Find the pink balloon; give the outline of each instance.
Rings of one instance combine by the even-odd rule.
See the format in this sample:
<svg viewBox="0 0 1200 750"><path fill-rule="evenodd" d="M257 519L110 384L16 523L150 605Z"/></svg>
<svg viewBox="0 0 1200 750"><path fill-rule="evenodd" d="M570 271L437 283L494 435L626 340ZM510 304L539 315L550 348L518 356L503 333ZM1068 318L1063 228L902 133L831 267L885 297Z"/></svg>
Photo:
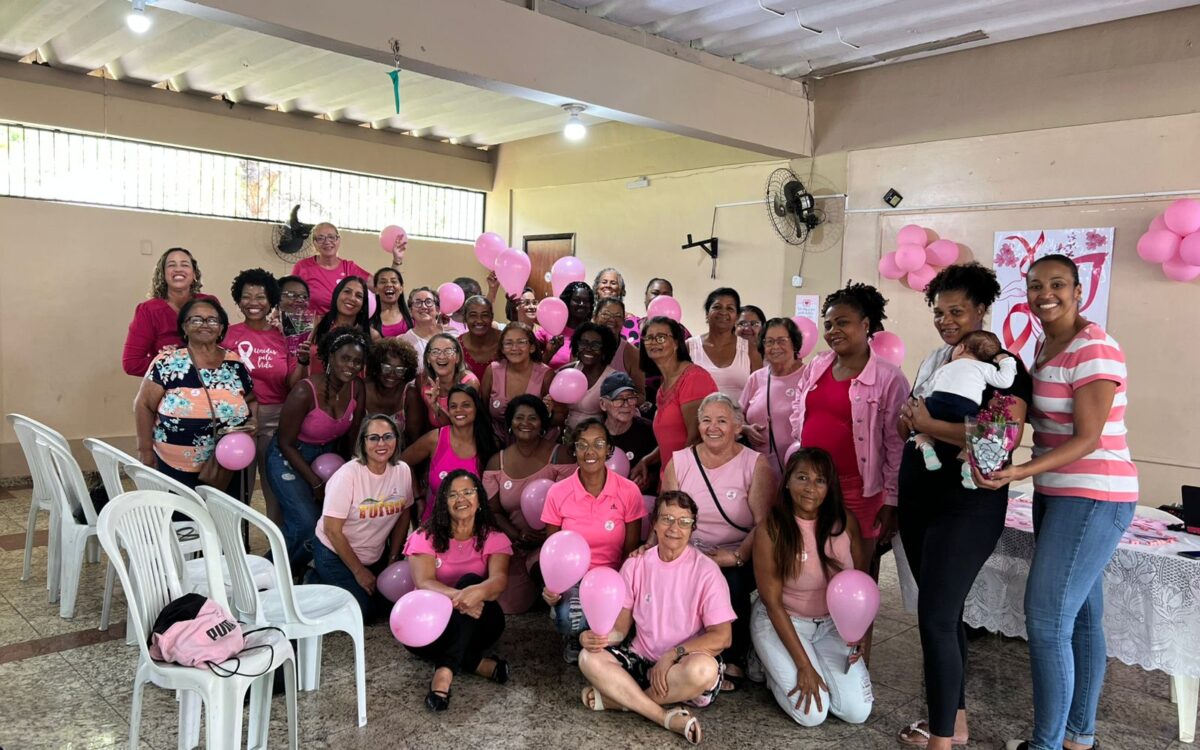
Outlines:
<svg viewBox="0 0 1200 750"><path fill-rule="evenodd" d="M667 295L659 295L652 300L647 307L647 318L663 316L679 322L681 322L682 311L678 302L674 297Z"/></svg>
<svg viewBox="0 0 1200 750"><path fill-rule="evenodd" d="M910 224L901 228L897 234L896 243L898 246L908 244L913 244L924 248L928 240L928 234L924 228L914 224Z"/></svg>
<svg viewBox="0 0 1200 750"><path fill-rule="evenodd" d="M568 318L568 310L566 304L557 297L548 297L541 300L537 306L537 321L546 331L549 335L554 336L560 335L565 329Z"/></svg>
<svg viewBox="0 0 1200 750"><path fill-rule="evenodd" d="M542 478L533 480L527 483L522 492L520 500L520 505L523 517L527 523L532 529L539 530L546 528L541 518L546 496L555 481L548 479Z"/></svg>
<svg viewBox="0 0 1200 750"><path fill-rule="evenodd" d="M1162 269L1165 276L1172 281L1183 282L1189 282L1200 276L1200 266L1190 265L1177 256L1176 256L1162 263Z"/></svg>
<svg viewBox="0 0 1200 750"><path fill-rule="evenodd" d="M583 262L575 256L565 256L560 258L552 265L550 273L553 293L556 297L561 295L568 284L577 281L585 281L586 272Z"/></svg>
<svg viewBox="0 0 1200 750"><path fill-rule="evenodd" d="M581 605L590 629L599 635L607 635L613 628L622 609L626 593L625 583L620 573L613 569L605 566L600 566L588 571L582 578L579 591Z"/></svg>
<svg viewBox="0 0 1200 750"><path fill-rule="evenodd" d="M926 265L906 275L906 283L913 289L919 291L924 291L929 284L937 274L937 269L930 265Z"/></svg>
<svg viewBox="0 0 1200 750"><path fill-rule="evenodd" d="M524 252L510 248L500 253L495 262L495 274L509 296L518 296L522 293L529 278L531 270L531 262L528 256Z"/></svg>
<svg viewBox="0 0 1200 750"><path fill-rule="evenodd" d="M819 338L819 333L816 323L807 317L799 316L791 318L801 333L802 341L801 349L798 353L798 358L802 359L806 357L814 350Z"/></svg>
<svg viewBox="0 0 1200 750"><path fill-rule="evenodd" d="M464 300L464 293L462 288L452 282L447 282L438 287L438 293L440 312L446 315L451 315L462 307Z"/></svg>
<svg viewBox="0 0 1200 750"><path fill-rule="evenodd" d="M1166 229L1160 230L1149 230L1138 239L1137 246L1137 253L1143 260L1153 263L1163 263L1176 255L1180 250L1181 241L1178 235Z"/></svg>
<svg viewBox="0 0 1200 750"><path fill-rule="evenodd" d="M1174 201L1164 212L1164 221L1167 228L1181 236L1185 236L1200 230L1200 201L1189 198Z"/></svg>
<svg viewBox="0 0 1200 750"><path fill-rule="evenodd" d="M1189 234L1181 242L1179 248L1179 254L1180 260L1189 265L1194 266L1200 266L1200 231Z"/></svg>
<svg viewBox="0 0 1200 750"><path fill-rule="evenodd" d="M570 405L577 403L585 394L588 389L587 377L582 371L575 369L566 369L558 372L552 381L549 390L550 397L558 403Z"/></svg>
<svg viewBox="0 0 1200 750"><path fill-rule="evenodd" d="M478 237L474 245L475 254L480 263L490 271L494 270L497 258L507 247L504 239L494 232L485 232Z"/></svg>
<svg viewBox="0 0 1200 750"><path fill-rule="evenodd" d="M839 633L846 642L853 643L860 641L866 633L878 613L880 601L880 594L878 586L867 573L849 568L838 573L832 578L827 586L826 595L827 607Z"/></svg>
<svg viewBox="0 0 1200 750"><path fill-rule="evenodd" d="M896 334L889 331L880 331L871 337L869 345L874 355L885 361L898 367L902 366L905 355L905 346L901 338Z"/></svg>
<svg viewBox="0 0 1200 750"><path fill-rule="evenodd" d="M576 532L568 530L562 530L550 536L543 544L540 554L540 563L546 587L553 593L560 594L568 590L581 580L590 567L591 557L590 548L583 536Z"/></svg>
<svg viewBox="0 0 1200 750"><path fill-rule="evenodd" d="M904 244L899 246L895 252L895 263L897 268L905 272L911 272L917 270L926 264L926 253L923 245L911 244Z"/></svg>
<svg viewBox="0 0 1200 750"><path fill-rule="evenodd" d="M940 239L931 243L925 248L927 263L934 266L947 266L953 263L958 259L959 253L959 249L958 244L950 240Z"/></svg>
<svg viewBox="0 0 1200 750"><path fill-rule="evenodd" d="M880 274L885 278L894 280L902 278L905 272L896 265L896 253L893 251L887 253L881 257L878 266Z"/></svg>
<svg viewBox="0 0 1200 750"><path fill-rule="evenodd" d="M1151 220L1147 231L1160 230L1165 230L1169 231L1162 214L1158 214Z"/></svg>
<svg viewBox="0 0 1200 750"><path fill-rule="evenodd" d="M225 435L218 440L215 451L218 463L223 467L232 471L239 471L248 467L254 462L256 445L254 438L247 432L233 432Z"/></svg>
<svg viewBox="0 0 1200 750"><path fill-rule="evenodd" d="M783 464L786 466L791 457L803 446L798 442L792 442L785 452Z"/></svg>
<svg viewBox="0 0 1200 750"><path fill-rule="evenodd" d="M333 475L346 461L336 453L326 453L317 457L311 464L311 470L323 480L328 481Z"/></svg>
<svg viewBox="0 0 1200 750"><path fill-rule="evenodd" d="M378 307L378 296L373 292L368 290L367 294L368 298L368 313L369 317L373 317Z"/></svg>
<svg viewBox="0 0 1200 750"><path fill-rule="evenodd" d="M406 231L401 227L394 225L389 225L382 230L380 234L379 240L381 248L386 252L390 254L393 252L397 239L403 237L407 237Z"/></svg>
<svg viewBox="0 0 1200 750"><path fill-rule="evenodd" d="M376 585L379 592L390 601L394 602L415 589L415 585L408 560L400 560L385 568L376 579Z"/></svg>
<svg viewBox="0 0 1200 750"><path fill-rule="evenodd" d="M394 605L390 615L390 627L395 638L405 645L416 648L428 645L438 639L446 629L453 610L453 604L445 594L426 590L413 590L401 597Z"/></svg>
<svg viewBox="0 0 1200 750"><path fill-rule="evenodd" d="M631 467L629 459L625 452L618 447L614 447L613 455L605 462L606 467L610 470L623 477L628 477Z"/></svg>
<svg viewBox="0 0 1200 750"><path fill-rule="evenodd" d="M642 519L641 536L642 541L648 539L653 523L653 516L657 498L653 495L643 495L643 501L646 514Z"/></svg>

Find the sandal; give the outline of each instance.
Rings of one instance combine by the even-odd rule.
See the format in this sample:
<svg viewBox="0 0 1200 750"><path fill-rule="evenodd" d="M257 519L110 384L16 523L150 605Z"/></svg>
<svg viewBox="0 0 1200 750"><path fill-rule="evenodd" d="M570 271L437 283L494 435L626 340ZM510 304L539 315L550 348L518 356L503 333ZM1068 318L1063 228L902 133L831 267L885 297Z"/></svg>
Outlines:
<svg viewBox="0 0 1200 750"><path fill-rule="evenodd" d="M435 712L442 712L448 709L450 701L451 690L447 689L446 691L440 691L430 690L425 699L425 705L428 710Z"/></svg>
<svg viewBox="0 0 1200 750"><path fill-rule="evenodd" d="M601 693L592 686L589 686L584 688L581 694L581 699L584 706L590 710L600 712L606 710L602 698Z"/></svg>
<svg viewBox="0 0 1200 750"><path fill-rule="evenodd" d="M673 719L680 716L688 717L682 732L676 732L687 741L690 745L697 745L703 740L703 731L697 717L693 717L687 709L683 708L675 708L666 712L663 723L663 727L673 732L677 731L672 728L671 723Z"/></svg>
<svg viewBox="0 0 1200 750"><path fill-rule="evenodd" d="M900 743L911 746L926 747L931 736L927 720L923 719L912 723L900 731L897 736ZM968 745L969 736L952 736L951 741L952 746L963 746Z"/></svg>
<svg viewBox="0 0 1200 750"><path fill-rule="evenodd" d="M738 692L742 689L744 682L748 679L745 674L739 675L731 675L726 672L722 677L721 692L726 693L734 693Z"/></svg>

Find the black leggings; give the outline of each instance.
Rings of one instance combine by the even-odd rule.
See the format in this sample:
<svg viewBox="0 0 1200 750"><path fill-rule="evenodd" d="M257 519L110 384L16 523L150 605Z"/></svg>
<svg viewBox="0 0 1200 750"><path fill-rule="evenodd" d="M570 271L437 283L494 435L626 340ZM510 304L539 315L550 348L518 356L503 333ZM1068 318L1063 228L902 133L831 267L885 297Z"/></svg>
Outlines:
<svg viewBox="0 0 1200 750"><path fill-rule="evenodd" d="M735 566L725 567L720 569L729 587L731 604L736 616L732 626L732 644L723 654L724 663L735 665L745 670L747 653L750 647L750 634L749 627L751 612L751 594L757 589L752 565L747 564L739 567Z"/></svg>
<svg viewBox="0 0 1200 750"><path fill-rule="evenodd" d="M478 620L453 610L446 630L438 639L423 647L406 647L411 653L434 664L436 668L449 668L455 676L464 671L474 672L484 657L484 651L497 642L504 631L505 618L497 601L488 601L483 603L483 611ZM454 588L461 589L483 582L484 578L472 572L460 578Z"/></svg>
<svg viewBox="0 0 1200 750"><path fill-rule="evenodd" d="M899 528L906 556L919 587L918 616L931 735L942 737L953 737L956 711L966 708L965 689L968 648L965 627L962 621L965 600L980 569L991 554L1003 530L1007 506L1007 490L969 490L962 487L959 463L944 460L941 471L927 471L919 452L911 442L905 446L899 477ZM957 449L938 442L938 453L956 454Z"/></svg>

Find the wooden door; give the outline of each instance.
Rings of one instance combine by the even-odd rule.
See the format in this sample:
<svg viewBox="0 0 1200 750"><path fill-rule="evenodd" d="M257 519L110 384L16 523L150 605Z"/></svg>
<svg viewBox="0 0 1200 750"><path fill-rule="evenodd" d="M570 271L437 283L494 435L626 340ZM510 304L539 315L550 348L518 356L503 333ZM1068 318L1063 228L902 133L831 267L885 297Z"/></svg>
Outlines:
<svg viewBox="0 0 1200 750"><path fill-rule="evenodd" d="M574 255L575 233L565 234L533 235L523 236L524 250L531 260L531 271L528 284L535 292L539 300L552 295L552 289L549 275L552 266L560 258Z"/></svg>

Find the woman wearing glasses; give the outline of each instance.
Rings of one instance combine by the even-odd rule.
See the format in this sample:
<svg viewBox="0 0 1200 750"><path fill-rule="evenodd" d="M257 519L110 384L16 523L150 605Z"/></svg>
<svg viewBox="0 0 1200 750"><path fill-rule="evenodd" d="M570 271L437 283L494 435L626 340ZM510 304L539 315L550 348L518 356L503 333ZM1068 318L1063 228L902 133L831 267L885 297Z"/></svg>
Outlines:
<svg viewBox="0 0 1200 750"><path fill-rule="evenodd" d="M786 450L793 442L790 420L792 405L803 369L803 364L798 355L802 347L802 335L794 322L787 318L773 318L766 323L765 332L756 341L756 345L766 365L750 375L739 401L746 420L742 432L751 447L769 457L771 467L777 478L782 476Z"/></svg>
<svg viewBox="0 0 1200 750"><path fill-rule="evenodd" d="M366 621L374 611L383 612L391 605L376 589L376 577L387 566L399 559L409 525L410 510L414 499L411 470L400 460L398 427L389 415L378 413L364 420L356 441L353 460L343 465L328 481L321 517L315 529L314 564L318 582L346 589L356 598Z"/></svg>
<svg viewBox="0 0 1200 750"><path fill-rule="evenodd" d="M600 388L605 378L615 371L606 364L611 359L617 348L617 338L609 329L589 321L582 324L575 332L570 343L573 361L559 370L577 369L584 373L589 388L578 401L566 407L565 423L568 428L573 428L585 420L602 416L600 405ZM556 416L562 416L563 405L556 405Z"/></svg>
<svg viewBox="0 0 1200 750"><path fill-rule="evenodd" d="M134 411L138 444L138 457L144 463L191 487L199 484L199 472L215 448L214 431L243 430L254 434L257 407L250 373L237 353L223 348L220 344L228 327L228 317L217 303L202 299L193 299L183 305L178 316L178 335L184 346L160 354L151 362L137 394ZM237 489L221 487L225 492Z"/></svg>
<svg viewBox="0 0 1200 750"><path fill-rule="evenodd" d="M424 286L413 289L409 294L408 305L413 320L411 328L400 336L400 340L407 342L415 349L418 362L424 362L424 352L431 338L444 330L440 320L440 298L435 290Z"/></svg>
<svg viewBox="0 0 1200 750"><path fill-rule="evenodd" d="M297 262L290 273L304 280L310 290L309 308L315 317L321 317L330 310L333 298L333 291L340 281L349 276L356 276L367 282L372 275L356 263L339 257L340 243L340 234L333 224L326 222L315 226L311 235L316 254ZM407 246L407 235L400 234L392 250L393 258L392 268L399 269Z"/></svg>
<svg viewBox="0 0 1200 750"><path fill-rule="evenodd" d="M507 407L511 400L523 394L529 394L541 399L547 396L551 380L549 367L538 360L537 343L533 330L525 323L513 322L508 324L501 335L500 344L500 357L488 366L481 379L480 394L487 399L488 409L496 435L503 445L510 445L515 438L506 422ZM548 418L544 429L549 430L551 426Z"/></svg>
<svg viewBox="0 0 1200 750"><path fill-rule="evenodd" d="M738 337L746 340L752 349L758 346L761 332L768 322L762 309L754 305L742 305L739 310L739 314L735 330Z"/></svg>
<svg viewBox="0 0 1200 750"><path fill-rule="evenodd" d="M645 394L645 377L640 366L637 346L625 338L623 325L626 319L625 305L620 297L602 297L597 303L592 322L611 329L618 342L617 350L608 364L613 370L628 374L634 381L640 394Z"/></svg>
<svg viewBox="0 0 1200 750"><path fill-rule="evenodd" d="M179 347L182 342L178 329L178 312L185 304L194 299L206 299L215 303L215 297L201 293L201 274L198 264L189 251L183 248L171 248L160 256L154 271L149 299L137 305L129 327L122 355L122 366L126 373L140 378L144 376L152 360L167 347Z"/></svg>
<svg viewBox="0 0 1200 750"><path fill-rule="evenodd" d="M445 631L434 642L422 647L406 647L411 653L434 664L436 670L424 702L428 710L438 712L449 709L452 680L464 670L499 684L507 683L511 674L508 662L495 655L485 656L485 652L498 641L504 630L505 619L497 600L505 589L512 547L507 536L496 527L484 496L484 490L477 476L465 469L449 473L438 491L434 512L408 540L404 551L410 561L413 580L417 588L442 593L451 599L453 610Z"/></svg>
<svg viewBox="0 0 1200 750"><path fill-rule="evenodd" d="M415 353L410 345L394 338L384 338L373 344L367 357L365 390L366 394L365 414L388 414L400 427L402 435L405 421L404 404L407 386L413 381L417 371L417 362Z"/></svg>
<svg viewBox="0 0 1200 750"><path fill-rule="evenodd" d="M479 386L478 379L464 366L461 345L455 335L450 333L440 333L433 336L423 353L421 371L411 387L406 390L405 403L406 424L405 431L407 440L410 445L428 431L451 424L448 408L448 395L452 387L459 385L468 385L475 389Z"/></svg>
<svg viewBox="0 0 1200 750"><path fill-rule="evenodd" d="M591 551L590 568L605 566L616 569L627 555L638 546L642 519L646 514L641 492L633 482L607 469L605 463L612 451L609 434L602 421L594 418L585 420L576 427L572 441L578 470L553 486L547 493L541 519L546 525L545 532L548 537L563 529L575 531L587 541ZM554 622L559 633L565 637L564 660L571 664L577 661L580 648L578 636L587 626L576 586L566 592L543 591L543 599L554 608Z"/></svg>

